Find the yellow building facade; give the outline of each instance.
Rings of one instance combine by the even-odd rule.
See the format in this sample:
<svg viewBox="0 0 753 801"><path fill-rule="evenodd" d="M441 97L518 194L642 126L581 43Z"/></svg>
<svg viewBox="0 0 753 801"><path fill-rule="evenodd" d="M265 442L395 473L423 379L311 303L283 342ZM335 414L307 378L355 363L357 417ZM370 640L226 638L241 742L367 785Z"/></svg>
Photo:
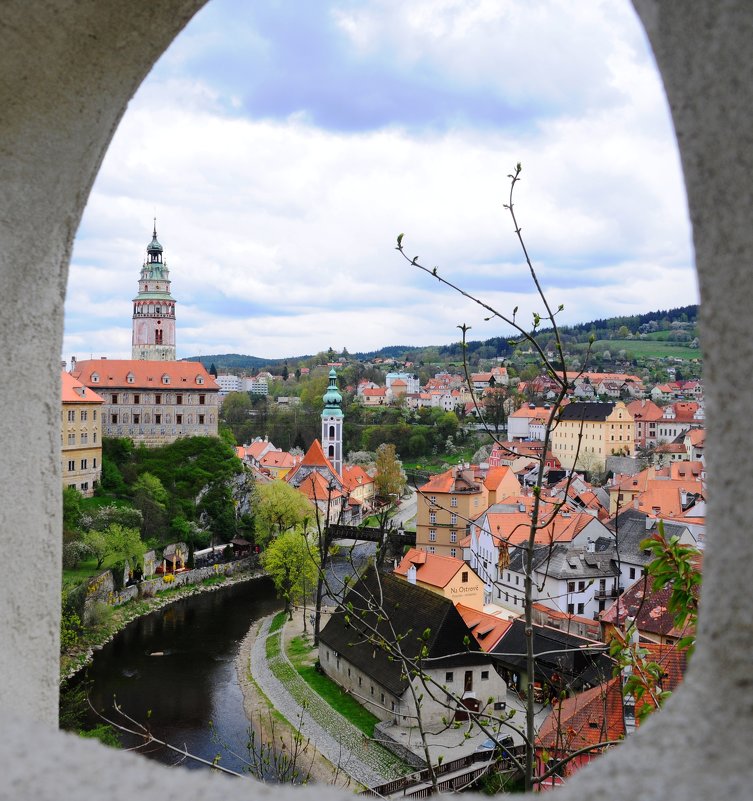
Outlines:
<svg viewBox="0 0 753 801"><path fill-rule="evenodd" d="M416 534L416 547L430 553L462 559L462 548L460 543L466 535L470 521L477 517L488 508L489 493L483 482L483 477L471 468L455 467L432 478L419 489L417 499Z"/></svg>
<svg viewBox="0 0 753 801"><path fill-rule="evenodd" d="M606 458L613 455L633 456L635 452L634 437L634 420L623 401L605 403L587 402L577 402L571 403L561 409L558 415L559 419L551 434L552 451L564 469L603 470Z"/></svg>
<svg viewBox="0 0 753 801"><path fill-rule="evenodd" d="M63 370L61 374L61 455L63 486L78 490L86 497L91 496L101 476L102 452L102 413L103 399L95 392L82 384Z"/></svg>
<svg viewBox="0 0 753 801"><path fill-rule="evenodd" d="M113 360L102 359L76 361L71 367L71 375L90 389L100 394L104 403L102 411L102 434L109 437L128 437L135 443L155 448L170 443L181 437L218 436L218 399L219 387L201 363L139 360Z"/></svg>

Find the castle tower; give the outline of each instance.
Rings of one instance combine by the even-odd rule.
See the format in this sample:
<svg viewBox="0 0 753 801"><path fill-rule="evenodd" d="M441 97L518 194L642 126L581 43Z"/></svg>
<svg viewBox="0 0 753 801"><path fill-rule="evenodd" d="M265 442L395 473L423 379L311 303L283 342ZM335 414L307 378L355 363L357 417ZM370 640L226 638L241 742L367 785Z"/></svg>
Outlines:
<svg viewBox="0 0 753 801"><path fill-rule="evenodd" d="M342 461L343 423L342 396L337 387L337 373L333 367L329 373L329 385L323 397L324 407L321 417L322 421L322 431L321 442L324 453L336 471L338 477L342 477Z"/></svg>
<svg viewBox="0 0 753 801"><path fill-rule="evenodd" d="M138 295L133 301L132 346L132 359L137 360L162 361L176 361L175 316L175 302L170 293L169 271L166 263L163 259L163 249L157 238L155 217L152 242L147 246L147 257L141 269Z"/></svg>

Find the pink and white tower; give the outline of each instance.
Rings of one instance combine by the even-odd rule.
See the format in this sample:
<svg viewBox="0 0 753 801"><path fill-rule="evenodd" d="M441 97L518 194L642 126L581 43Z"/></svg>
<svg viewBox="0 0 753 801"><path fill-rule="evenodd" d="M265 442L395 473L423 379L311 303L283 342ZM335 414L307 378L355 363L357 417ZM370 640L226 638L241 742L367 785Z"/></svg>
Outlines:
<svg viewBox="0 0 753 801"><path fill-rule="evenodd" d="M147 248L147 257L141 269L138 295L133 301L132 350L132 359L137 360L164 361L176 361L175 316L175 301L170 293L170 282L167 264L163 259L163 249L157 238L155 217L153 237Z"/></svg>

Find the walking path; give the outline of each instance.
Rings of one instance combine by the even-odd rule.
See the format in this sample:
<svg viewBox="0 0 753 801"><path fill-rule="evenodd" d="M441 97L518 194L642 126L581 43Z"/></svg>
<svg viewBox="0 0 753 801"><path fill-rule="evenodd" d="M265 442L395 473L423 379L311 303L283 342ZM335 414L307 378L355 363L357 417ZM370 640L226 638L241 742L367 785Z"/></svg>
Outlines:
<svg viewBox="0 0 753 801"><path fill-rule="evenodd" d="M273 617L263 620L251 649L250 666L253 678L275 707L294 727L300 726L301 733L312 741L321 754L355 780L366 786L376 786L397 777L404 771L404 765L390 752L371 740L325 702L300 676L290 662L285 652L283 637L284 628L270 634L269 630Z"/></svg>

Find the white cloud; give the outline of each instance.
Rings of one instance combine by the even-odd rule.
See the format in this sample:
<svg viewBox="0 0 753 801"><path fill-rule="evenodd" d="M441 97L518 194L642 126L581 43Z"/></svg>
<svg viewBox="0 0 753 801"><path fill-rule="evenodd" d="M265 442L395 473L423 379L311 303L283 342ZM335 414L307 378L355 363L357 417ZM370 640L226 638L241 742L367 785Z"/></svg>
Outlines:
<svg viewBox="0 0 753 801"><path fill-rule="evenodd" d="M228 100L197 75L177 76L196 30L172 57L168 79L150 78L134 100L115 137L94 188L75 247L68 295L65 352L129 356L131 306L154 212L178 302L178 356L233 351L277 358L345 346L352 352L393 344L437 344L457 339L457 323L472 322L476 339L507 332L481 322L483 315L402 260L394 249L396 234L404 231L407 253L508 309L519 304L528 316L536 305L504 202L508 191L507 173L519 159L525 165L515 204L530 252L570 322L693 302L697 296L680 168L659 80L644 52L631 11L608 4L455 2L403 4L384 1L336 13L340 29L363 51L397 53L405 63L424 60L462 80L542 101L587 78L589 65L602 65L588 92L579 90L573 107L518 130L497 131L463 124L447 131L418 133L397 125L360 133L331 132L311 124L304 113L285 120L258 120L227 112ZM501 32L514 46L504 57L517 74L489 75ZM558 62L557 48L582 50L561 76L564 88L549 87Z"/></svg>

